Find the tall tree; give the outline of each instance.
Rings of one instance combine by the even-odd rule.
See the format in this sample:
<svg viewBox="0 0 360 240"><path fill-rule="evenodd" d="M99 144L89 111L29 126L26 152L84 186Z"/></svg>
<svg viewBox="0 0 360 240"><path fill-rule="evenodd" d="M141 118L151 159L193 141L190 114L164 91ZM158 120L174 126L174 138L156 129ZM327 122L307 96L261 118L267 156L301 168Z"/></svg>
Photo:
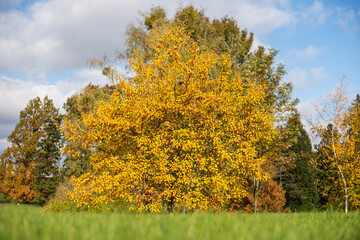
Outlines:
<svg viewBox="0 0 360 240"><path fill-rule="evenodd" d="M183 7L178 9L173 19L168 18L164 9L160 7L153 7L148 14L143 14L143 21L139 26L129 25L127 33L127 51L125 55L128 59L140 50L143 54L142 61L147 64L156 57L157 50L152 47L152 39L148 37L152 30L159 29L164 26L178 27L183 28L185 33L198 45L200 53L208 52L212 52L218 55L226 54L230 60L230 74L233 76L240 76L245 88L256 84L265 87L265 100L263 103L269 110L277 122L278 129L281 129L286 119L286 112L292 111L296 102L291 100L292 86L290 83L286 83L281 79L285 73L283 65L276 63L276 59L277 51L270 49L268 52L264 47L260 47L256 50L250 52L253 41L253 34L248 32L246 29L241 30L234 19L227 17L211 20L206 16L204 10L197 9L192 6ZM280 152L282 145L278 144L274 144L271 148L266 144L258 144L257 147L258 156L269 159L265 162L278 161L277 165L281 165L281 161L287 160L283 158L278 162L279 157L274 154ZM250 176L254 185L254 190L255 204L257 201L257 197L261 183L255 176ZM221 65L216 65L209 74L215 76L221 73L223 70ZM95 65L102 67L106 66L107 72L117 72L103 62L94 61ZM262 168L271 168L275 164L265 164ZM277 143L283 137L279 134Z"/></svg>
<svg viewBox="0 0 360 240"><path fill-rule="evenodd" d="M135 50L130 62L136 76L128 81L119 77L117 88L109 102L101 102L97 110L86 116L84 122L89 130L78 136L84 144L91 147L94 153L91 157L92 171L74 180L75 190L72 196L77 203L95 207L118 198L123 198L133 203L136 210L159 211L164 208L182 210L208 209L220 210L232 203L240 203L247 193L245 186L247 176L253 176L261 180L267 179L270 175L260 167L268 159L258 153L258 146L266 146L274 141L276 131L271 109L265 103L266 86L243 82L239 75L231 72L231 60L228 55L221 55L208 51L201 51L198 45L185 31L183 27L165 26L152 29L146 39L155 53L153 58L145 62L146 52ZM73 129L72 122L67 122L65 129Z"/></svg>
<svg viewBox="0 0 360 240"><path fill-rule="evenodd" d="M322 109L319 110L318 118L312 128L316 131L321 139L318 149L319 155L318 162L319 166L323 172L322 184L320 186L323 192L328 198L330 204L338 204L342 202L346 213L349 211L349 202L358 202L360 196L353 190L358 189L357 184L359 173L359 159L355 157L357 137L351 132L351 127L348 123L351 118L351 110L348 109L346 94L343 84L333 93L329 95L329 100L322 105Z"/></svg>
<svg viewBox="0 0 360 240"><path fill-rule="evenodd" d="M60 171L61 161L60 150L62 141L59 129L59 125L61 121L61 117L58 110L54 106L52 100L45 96L43 101L38 97L29 101L26 108L20 112L20 120L13 131L8 137L11 146L6 149L2 156L3 161L7 164L6 180L5 184L10 195L16 196L16 189L25 189L18 186L26 186L28 195L27 197L22 197L28 202L34 200L44 203L54 192L60 180Z"/></svg>
<svg viewBox="0 0 360 240"><path fill-rule="evenodd" d="M286 193L285 195L286 199L286 206L290 207L291 210L299 211L306 210L311 210L317 207L319 196L316 183L317 179L316 173L316 169L314 165L314 155L312 149L311 141L301 122L300 113L296 113L290 117L287 124L287 128L294 136L290 147L286 152L293 160L293 164L282 174L284 175L281 180Z"/></svg>
<svg viewBox="0 0 360 240"><path fill-rule="evenodd" d="M353 168L352 174L349 177L349 191L350 195L349 198L349 202L350 206L354 209L360 209L360 96L358 93L351 104L349 110L349 114L346 120L345 118L345 123L348 127L347 136L349 138L348 155L351 164L352 165L348 166Z"/></svg>
<svg viewBox="0 0 360 240"><path fill-rule="evenodd" d="M278 107L277 112L280 116L284 106L294 103L290 101L292 89L292 85L281 80L285 73L284 66L280 64L276 64L276 56L278 52L271 48L268 52L262 45L257 49L250 51L253 45L254 34L249 32L245 29L240 29L236 21L232 18L226 16L221 19L215 19L211 20L205 15L205 11L201 9L197 9L191 5L177 10L173 19L168 19L165 10L161 7L153 7L148 14L143 14L143 20L139 26L129 25L127 32L127 50L126 55L129 59L135 51L141 50L144 54L143 61L148 61L153 58L156 51L151 47L151 42L149 42L147 37L150 30L160 27L165 24L183 27L186 34L190 36L192 40L196 42L200 48L200 52L211 51L219 55L224 54L228 55L231 59L230 63L232 74L240 74L244 83L254 83L266 86L267 104ZM222 71L216 68L212 71Z"/></svg>
<svg viewBox="0 0 360 240"><path fill-rule="evenodd" d="M205 14L205 10L199 10L192 6L183 7L177 10L173 19L167 19L166 12L162 7L158 6L152 8L149 13L142 14L143 20L139 26L129 25L127 32L128 39L127 42L128 46L126 54L130 58L136 49L141 49L145 54L145 60L152 58L154 54L153 50L149 47L149 43L146 41L146 37L149 33L150 30L161 26L165 24L169 24L183 27L185 32L197 43L201 51L206 51L211 50L218 54L229 54L232 68L237 68L242 65L245 60L248 56L253 42L253 33L248 33L246 29L240 30L235 20L226 16L221 19L215 19L211 21Z"/></svg>

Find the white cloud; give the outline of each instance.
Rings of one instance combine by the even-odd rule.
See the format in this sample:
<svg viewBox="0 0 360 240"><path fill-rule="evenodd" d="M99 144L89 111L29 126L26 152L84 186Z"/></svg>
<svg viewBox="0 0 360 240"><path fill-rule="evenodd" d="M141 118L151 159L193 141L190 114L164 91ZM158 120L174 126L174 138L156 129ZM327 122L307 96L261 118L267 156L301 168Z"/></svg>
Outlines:
<svg viewBox="0 0 360 240"><path fill-rule="evenodd" d="M100 1L93 0L87 1L57 0L51 0L44 2L38 2L29 7L26 12L21 12L13 10L0 13L0 51L2 54L0 61L0 69L7 69L27 71L35 68L41 71L52 70L56 70L64 68L75 68L84 66L87 59L92 58L101 58L104 54L111 55L116 50L123 50L125 39L124 34L128 23L135 21L139 17L137 10L145 10L150 8L151 4L144 0L133 1L131 4L127 1L108 0ZM159 1L157 3L163 3L166 1ZM176 6L176 2L172 5Z"/></svg>
<svg viewBox="0 0 360 240"><path fill-rule="evenodd" d="M317 1L314 1L313 5L301 11L301 17L306 21L313 25L317 25L318 26L322 25L325 21L327 17L331 15L331 12L326 9L325 8L321 1L315 0Z"/></svg>
<svg viewBox="0 0 360 240"><path fill-rule="evenodd" d="M310 44L307 48L301 51L295 51L296 53L297 58L301 61L307 61L314 58L319 52L320 50L320 48L317 48L311 45Z"/></svg>
<svg viewBox="0 0 360 240"><path fill-rule="evenodd" d="M313 116L317 114L316 107L314 107L318 104L318 100L316 99L311 99L309 100L304 102L300 102L298 105L298 109L304 119L309 119Z"/></svg>
<svg viewBox="0 0 360 240"><path fill-rule="evenodd" d="M286 80L293 83L295 89L303 89L309 85L311 83L321 82L329 76L325 71L323 67L318 67L316 68L311 68L307 70L303 69L296 68L291 70L286 78Z"/></svg>
<svg viewBox="0 0 360 240"><path fill-rule="evenodd" d="M100 58L104 55L112 55L115 50L124 50L125 37L124 35L127 25L132 22L136 22L139 17L138 10L147 11L153 6L159 4L165 6L171 15L178 6L178 1L157 0L150 2L145 0L127 1L108 0L98 1L94 0L84 1L62 0L39 1L27 8L25 12L13 10L0 13L0 51L3 55L0 59L0 70L20 70L24 72L33 71L52 71L64 68L73 68L83 67L88 58ZM236 2L229 0L225 3L220 1L210 1L200 0L193 4L205 8L209 17L222 17L228 14L238 21L241 28L247 28L257 34L264 35L278 28L286 26L295 21L293 13L281 6L286 6L288 1L284 0L266 0L256 1L244 0ZM229 6L233 6L230 15Z"/></svg>
<svg viewBox="0 0 360 240"><path fill-rule="evenodd" d="M337 9L337 14L338 16L336 22L350 37L354 38L356 33L358 29L358 25L354 11L352 9L338 8Z"/></svg>
<svg viewBox="0 0 360 240"><path fill-rule="evenodd" d="M321 124L321 127L324 128L329 124L330 116L334 116L334 109L331 103L334 99L334 95L336 95L338 85L334 87L327 92L320 95L309 100L304 102L300 102L297 107L302 117L303 123L307 132L308 132L312 140L312 144L318 144L320 140L316 135L311 132L312 124L316 123L317 124ZM346 93L345 105L349 105L350 102L356 97L356 93ZM346 84L341 81L337 84L345 84L345 90L349 89ZM326 109L326 114L323 113L325 105L330 104Z"/></svg>
<svg viewBox="0 0 360 240"><path fill-rule="evenodd" d="M107 79L101 74L101 71L91 71L87 69L82 69L74 72L71 77L58 81L53 85L49 85L39 82L32 82L28 81L26 82L16 79L12 79L5 76L0 76L0 139L4 139L11 133L18 121L20 111L24 109L30 100L38 96L42 98L46 96L54 100L54 105L62 111L62 106L66 99L75 92L80 90L89 83L98 84L102 85L108 83ZM4 142L1 142L0 145L4 145Z"/></svg>
<svg viewBox="0 0 360 240"><path fill-rule="evenodd" d="M271 46L262 41L256 36L254 36L253 43L252 47L251 47L250 51L253 52L258 49L259 46L263 46L264 48L269 49L271 48Z"/></svg>
<svg viewBox="0 0 360 240"><path fill-rule="evenodd" d="M12 79L5 76L0 76L0 86L1 90L0 95L0 116L11 116L18 115L19 111L25 107L29 100L38 96L42 98L47 95L54 100L56 107L60 108L65 101L70 95L86 86L89 83L98 84L102 85L108 83L107 79L102 75L101 71L97 70L80 69L73 72L72 76L70 76L51 85L40 82L36 82L24 81L16 79ZM15 119L13 117L9 119Z"/></svg>
<svg viewBox="0 0 360 240"><path fill-rule="evenodd" d="M315 134L313 134L312 129L311 122L313 118L317 113L316 106L317 106L319 102L318 99L314 98L304 102L300 102L297 107L297 108L301 115L303 124L305 129L309 135L310 138L312 142L312 144L316 144L319 143L319 139L317 138Z"/></svg>
<svg viewBox="0 0 360 240"><path fill-rule="evenodd" d="M10 144L7 140L7 138L0 138L0 156L6 148L10 146Z"/></svg>
<svg viewBox="0 0 360 240"><path fill-rule="evenodd" d="M259 1L257 4L252 1L243 1L235 11L236 11L235 17L238 21L241 27L247 27L250 31L254 31L256 34L265 35L273 31L278 28L291 25L291 24L295 23L295 16L291 10L281 8L276 5L282 2L274 1ZM222 1L218 1L219 3Z"/></svg>

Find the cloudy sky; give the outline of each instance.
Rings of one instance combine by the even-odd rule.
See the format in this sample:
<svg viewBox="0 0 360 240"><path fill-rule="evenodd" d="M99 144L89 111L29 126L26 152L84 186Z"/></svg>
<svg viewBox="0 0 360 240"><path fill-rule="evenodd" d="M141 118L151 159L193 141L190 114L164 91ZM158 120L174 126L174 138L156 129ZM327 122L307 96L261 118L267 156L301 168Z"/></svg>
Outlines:
<svg viewBox="0 0 360 240"><path fill-rule="evenodd" d="M147 12L152 6L161 5L172 15L180 5L192 4L205 9L208 16L212 18L220 18L227 15L237 20L240 27L255 33L256 43L279 50L278 61L284 64L288 73L285 80L293 82L295 87L294 96L300 99L299 109L305 115L311 114L314 100L335 88L342 75L346 76L345 81L350 98L360 91L360 0L304 0L300 1L290 0L176 0L18 0L0 0L0 155L8 144L6 140L18 121L19 111L25 108L29 100L37 96L43 97L47 95L54 100L56 107L61 108L65 99L91 82L97 84L104 84L108 82L98 71L90 70L86 63L88 59L114 55L114 51L123 51L125 38L124 33L129 23L137 23L140 18L138 11Z"/></svg>

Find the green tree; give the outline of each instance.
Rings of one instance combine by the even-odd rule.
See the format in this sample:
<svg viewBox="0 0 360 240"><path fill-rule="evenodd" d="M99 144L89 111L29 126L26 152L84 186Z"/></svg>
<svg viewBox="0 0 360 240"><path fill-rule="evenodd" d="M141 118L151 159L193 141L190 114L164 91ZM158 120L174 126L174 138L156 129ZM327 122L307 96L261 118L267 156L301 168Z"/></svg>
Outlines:
<svg viewBox="0 0 360 240"><path fill-rule="evenodd" d="M136 49L139 49L145 53L145 61L154 57L154 51L149 46L151 45L147 42L146 37L151 29L158 28L165 24L169 24L183 27L185 31L198 45L201 51L207 51L211 50L217 54L228 54L232 60L231 68L237 68L242 65L248 56L249 56L253 41L253 33L248 33L246 29L240 30L235 20L226 16L221 19L210 20L205 14L205 10L199 10L191 6L178 9L173 19L167 19L166 12L162 7L158 6L151 9L149 13L145 14L142 14L143 20L139 26L129 25L127 32L128 39L126 56L130 58Z"/></svg>
<svg viewBox="0 0 360 240"><path fill-rule="evenodd" d="M63 107L65 109L66 113L63 119L63 123L71 122L77 127L71 132L65 132L65 138L69 134L78 134L82 131L88 131L83 122L83 117L95 110L96 110L99 101L108 101L115 88L114 86L106 85L102 87L89 83L84 89L68 98ZM77 177L90 170L90 163L91 149L82 145L82 141L78 141L74 139L67 141L63 149L65 156L63 172L65 176L77 176ZM76 154L73 154L73 149L77 149Z"/></svg>
<svg viewBox="0 0 360 240"><path fill-rule="evenodd" d="M355 144L354 152L355 156L353 157L358 158L359 158L360 150L360 95L358 94L357 93L356 97L351 104L350 108L349 109L349 116L345 123L349 125L349 127L348 134L352 136Z"/></svg>
<svg viewBox="0 0 360 240"><path fill-rule="evenodd" d="M45 96L43 101L38 97L29 101L26 108L20 112L20 120L13 131L8 137L11 146L6 149L1 157L8 167L5 186L8 186L8 191L13 192L12 196L17 196L16 189L24 189L20 185L26 187L28 196L24 198L27 202L32 201L37 201L44 203L54 192L60 180L60 172L61 162L60 149L62 144L61 135L59 129L59 125L61 121L61 116L58 110L54 106L52 100ZM18 178L23 180L14 182L13 180Z"/></svg>
<svg viewBox="0 0 360 240"><path fill-rule="evenodd" d="M291 147L286 152L287 155L293 159L293 163L291 167L286 170L283 174L282 182L284 190L286 191L285 198L286 196L286 206L294 211L311 210L317 207L319 200L319 196L316 183L317 179L317 172L313 162L314 155L312 149L311 141L301 122L300 114L296 113L290 117L287 124L287 129L292 135L293 133Z"/></svg>

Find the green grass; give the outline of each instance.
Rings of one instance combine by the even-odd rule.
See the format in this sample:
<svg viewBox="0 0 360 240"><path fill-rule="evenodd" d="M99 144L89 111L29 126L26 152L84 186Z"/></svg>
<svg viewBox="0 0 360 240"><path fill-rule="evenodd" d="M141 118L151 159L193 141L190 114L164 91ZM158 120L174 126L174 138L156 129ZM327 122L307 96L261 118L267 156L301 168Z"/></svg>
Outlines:
<svg viewBox="0 0 360 240"><path fill-rule="evenodd" d="M280 213L244 214L190 214L186 215L178 214L118 214L105 213L101 214L87 213L55 213L43 212L41 208L33 206L8 204L0 204L0 240L23 239L47 239L51 240L62 239L70 239L74 240L83 239L89 240L94 239L227 239L303 239L349 239L353 240L360 239L360 214L352 213L347 215L335 212L313 213L294 213L284 214Z"/></svg>

